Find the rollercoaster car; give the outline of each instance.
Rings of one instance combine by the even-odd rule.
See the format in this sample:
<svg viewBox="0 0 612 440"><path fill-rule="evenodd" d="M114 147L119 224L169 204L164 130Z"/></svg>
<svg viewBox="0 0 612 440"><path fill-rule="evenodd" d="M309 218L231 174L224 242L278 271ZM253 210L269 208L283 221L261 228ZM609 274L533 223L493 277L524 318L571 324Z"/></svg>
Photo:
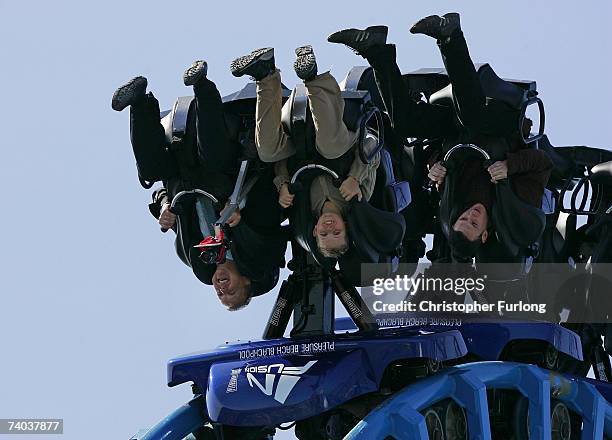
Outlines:
<svg viewBox="0 0 612 440"><path fill-rule="evenodd" d="M193 399L154 427L136 434L131 440L176 439L271 439L277 431L293 427L299 439L528 439L612 439L612 386L607 383L601 353L609 354L612 341L609 325L560 325L555 323L515 321L508 319L469 319L455 315L434 318L421 314L390 314L373 316L355 287L357 281L316 254L306 235L299 234L299 225L292 235L291 275L283 282L261 340L225 344L209 351L177 357L168 362L168 386L192 383ZM609 225L612 208L612 157L608 151L582 147L551 147L541 130L531 141L548 151L556 165L548 196L552 206L543 217L534 218L543 224L537 252L509 239L502 242L514 257L567 264L569 260L594 265L609 259ZM388 210L393 215L410 202L409 190L393 178L399 164L389 161L380 200L391 200ZM353 70L344 82L347 98L370 103L371 71L361 68ZM421 91L428 99L446 85L443 71L430 69L407 75L406 80L421 84ZM225 98L225 105L247 120L254 107L253 85ZM579 310L595 311L593 295L584 294L576 302L588 305ZM335 318L334 301L336 295L350 317ZM307 112L292 120L292 130L300 131L300 122L308 121ZM532 92L516 105L534 104L543 109ZM583 378L589 366L594 366L599 380ZM525 91L535 91L535 82L516 81ZM575 216L585 215L589 218L584 227L576 228ZM366 126L373 119L355 119ZM291 315L294 325L286 337ZM371 256L366 243L361 253ZM383 125L374 119L379 135ZM171 128L173 115L167 114L168 123ZM297 100L296 110L306 111Z"/></svg>

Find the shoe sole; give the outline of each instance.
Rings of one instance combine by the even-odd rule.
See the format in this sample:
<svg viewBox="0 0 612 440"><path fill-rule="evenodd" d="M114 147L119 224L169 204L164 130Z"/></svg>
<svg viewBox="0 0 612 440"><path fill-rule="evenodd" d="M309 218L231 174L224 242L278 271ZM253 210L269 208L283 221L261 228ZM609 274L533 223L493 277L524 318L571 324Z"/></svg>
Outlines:
<svg viewBox="0 0 612 440"><path fill-rule="evenodd" d="M303 46L296 49L295 51L297 58L294 63L294 69L298 77L303 80L307 80L312 78L316 76L317 70L316 58L313 51L311 46Z"/></svg>
<svg viewBox="0 0 612 440"><path fill-rule="evenodd" d="M186 86L192 86L198 82L201 79L207 75L207 65L206 61L198 60L193 63L184 73L183 77L183 81Z"/></svg>
<svg viewBox="0 0 612 440"><path fill-rule="evenodd" d="M147 79L141 76L137 76L124 85L118 88L113 95L111 107L116 111L121 111L129 105L133 103L136 98L142 96L146 91L147 83Z"/></svg>
<svg viewBox="0 0 612 440"><path fill-rule="evenodd" d="M343 44L354 50L359 50L374 45L372 44L367 44L363 47L361 47L365 41L371 38L371 34L381 34L385 36L381 40L385 43L388 35L388 27L383 25L378 26L370 26L363 30L354 28L345 29L336 32L332 34L327 38L328 42ZM374 40L376 37L372 37Z"/></svg>
<svg viewBox="0 0 612 440"><path fill-rule="evenodd" d="M230 70L233 76L239 77L244 75L244 71L250 67L254 62L261 60L266 61L272 59L274 55L274 51L273 48L261 48L254 51L247 55L238 58L233 61L230 65Z"/></svg>

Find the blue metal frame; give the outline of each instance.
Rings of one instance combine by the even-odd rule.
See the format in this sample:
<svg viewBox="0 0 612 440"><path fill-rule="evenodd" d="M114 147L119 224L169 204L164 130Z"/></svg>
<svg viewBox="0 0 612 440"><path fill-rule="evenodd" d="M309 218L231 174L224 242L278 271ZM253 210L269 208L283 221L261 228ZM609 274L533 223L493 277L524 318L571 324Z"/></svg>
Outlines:
<svg viewBox="0 0 612 440"><path fill-rule="evenodd" d="M406 388L371 412L346 436L345 440L369 439L383 439L391 435L398 439L428 440L424 416L419 411L447 398L451 398L466 410L469 438L484 440L491 439L486 388L515 389L529 400L529 438L536 440L550 440L550 402L551 390L563 388L564 392L555 397L583 418L582 440L602 440L604 433L612 437L612 407L591 383L574 378L566 378L531 365L503 362L479 362L451 368L443 373L420 381Z"/></svg>
<svg viewBox="0 0 612 440"><path fill-rule="evenodd" d="M438 331L452 329L458 330L462 335L469 353L475 355L481 360L498 360L503 350L509 342L521 340L545 341L549 343L559 351L579 360L583 360L580 337L570 330L556 324L541 322L514 321L507 319L497 321L472 318L469 322L465 317L465 315L439 315L440 321L454 322L458 325L450 326L421 325L417 328ZM403 320L407 328L416 328L409 326L411 317L418 321L421 318L427 318L426 314L416 314L408 316L404 314L379 314L375 316L379 323ZM356 330L355 326L350 318L343 317L336 319L336 330L345 331Z"/></svg>
<svg viewBox="0 0 612 440"><path fill-rule="evenodd" d="M207 390L204 412L212 421L235 426L253 426L276 425L290 421L304 419L326 411L361 395L378 391L386 367L397 360L421 358L437 361L449 361L459 359L468 353L460 332L452 330L423 334L413 329L385 329L368 336L350 334L295 340L284 338L272 341L264 341L222 346L216 351L193 354L171 360L168 365L168 384L172 386L189 381L194 383L202 390ZM285 400L275 399L280 382L281 370L299 369L314 360L316 364L305 374L299 377ZM274 365L269 373L253 373L248 377L246 369L263 368ZM304 347L327 347L324 351L313 353ZM270 386L268 395L254 384L257 380L261 387ZM235 375L234 391L228 392L229 383Z"/></svg>
<svg viewBox="0 0 612 440"><path fill-rule="evenodd" d="M359 396L378 391L387 366L398 360L419 358L446 361L458 360L469 353L485 360L497 360L507 344L512 341L529 339L547 341L560 351L582 360L580 341L576 334L558 325L544 323L504 322L465 322L456 327L443 327L429 326L384 328L368 334L350 332L356 328L349 318L336 319L336 331L345 333L296 340L288 338L222 345L215 350L175 358L168 363L168 385L173 386L186 382L193 382L202 390L207 390L204 404L201 409L204 419L233 426L259 426L272 425L309 418L333 408ZM275 399L283 370L298 370L314 360L315 365L299 378L283 400ZM303 349L314 344L333 344L333 349L314 353ZM233 377L233 391L227 391ZM251 378L247 377L247 368L251 373Z"/></svg>
<svg viewBox="0 0 612 440"><path fill-rule="evenodd" d="M198 395L192 400L179 408L162 420L152 428L144 433L134 436L129 440L181 440L189 435L205 424L209 422L205 415L204 404L204 396Z"/></svg>

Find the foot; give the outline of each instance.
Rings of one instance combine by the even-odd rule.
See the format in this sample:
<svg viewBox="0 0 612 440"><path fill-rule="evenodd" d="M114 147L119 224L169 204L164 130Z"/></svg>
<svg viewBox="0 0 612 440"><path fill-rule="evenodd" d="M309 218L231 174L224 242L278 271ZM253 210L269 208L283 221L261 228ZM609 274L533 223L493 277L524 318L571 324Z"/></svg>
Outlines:
<svg viewBox="0 0 612 440"><path fill-rule="evenodd" d="M295 51L297 57L294 63L294 69L298 77L304 81L308 81L314 79L317 74L317 68L316 59L312 48L309 44L301 47L298 47Z"/></svg>
<svg viewBox="0 0 612 440"><path fill-rule="evenodd" d="M186 86L192 86L202 79L206 77L207 73L207 65L206 61L202 60L195 60L189 68L185 70L183 77L183 81Z"/></svg>
<svg viewBox="0 0 612 440"><path fill-rule="evenodd" d="M258 82L275 71L274 54L274 48L261 48L253 51L249 54L236 59L231 63L230 68L232 74L237 77L248 75Z"/></svg>
<svg viewBox="0 0 612 440"><path fill-rule="evenodd" d="M145 96L147 85L147 79L141 76L137 76L117 89L113 95L112 100L112 109L116 111L121 111L126 107L133 104L143 97Z"/></svg>
<svg viewBox="0 0 612 440"><path fill-rule="evenodd" d="M429 16L420 20L411 27L410 32L413 34L424 34L437 39L440 40L450 37L451 34L457 30L460 30L460 17L458 13L447 13L441 17L437 15Z"/></svg>
<svg viewBox="0 0 612 440"><path fill-rule="evenodd" d="M340 43L345 45L352 49L359 54L363 54L368 49L374 46L380 46L386 44L388 29L386 26L370 26L363 30L351 28L336 32L328 36L327 40L332 43Z"/></svg>

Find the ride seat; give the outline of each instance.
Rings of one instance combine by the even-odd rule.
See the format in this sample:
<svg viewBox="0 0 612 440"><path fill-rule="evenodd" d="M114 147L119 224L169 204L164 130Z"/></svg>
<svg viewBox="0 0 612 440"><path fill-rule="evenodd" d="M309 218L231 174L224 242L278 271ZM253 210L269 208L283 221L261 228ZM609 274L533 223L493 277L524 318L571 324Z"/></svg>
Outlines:
<svg viewBox="0 0 612 440"><path fill-rule="evenodd" d="M567 180L572 178L576 166L574 162L567 157L560 154L550 142L546 134L538 142L538 149L543 150L549 157L553 164L553 170L552 170L548 185L557 189L561 189L566 184Z"/></svg>
<svg viewBox="0 0 612 440"><path fill-rule="evenodd" d="M363 204L359 212L360 216L349 216L348 227L351 238L351 245L348 252L340 257L338 261L341 270L348 282L356 286L362 286L371 285L372 279L387 277L396 271L399 263L399 251L406 228L404 217L399 213L411 203L411 194L408 182L402 181L396 183L390 153L384 148L380 153L381 159L377 172L377 178L375 187L369 202L352 202L352 207L357 203ZM367 267L367 273L362 270L362 264L377 264L377 267L371 266Z"/></svg>
<svg viewBox="0 0 612 440"><path fill-rule="evenodd" d="M381 152L381 161L377 171L377 180L370 206L359 211L367 213L349 221L348 227L351 240L349 251L338 260L343 272L354 285L360 285L360 263L379 263L396 258L395 249L387 249L384 245L395 241L389 238L389 234L403 234L405 224L402 216L397 213L407 206L411 199L408 182L396 182L390 155L383 148L383 138L384 134L380 117L380 110L372 103L369 91L353 89L341 91L345 102L343 120L348 129L360 132L358 150L362 161L366 163L373 159L376 153ZM281 119L284 131L291 137L296 149L297 159L308 163L316 159L315 134L304 85L297 85L282 109ZM312 175L306 177L301 183L302 190L296 194L291 222L297 242L321 265L329 268L335 266L336 261L322 256L318 251L313 233L315 221L311 212L309 184L318 172L314 171ZM375 135L378 139L373 150L366 151L365 146L373 144L364 142L366 135ZM379 228L381 223L387 223L396 227ZM375 216L376 222L369 222Z"/></svg>
<svg viewBox="0 0 612 440"><path fill-rule="evenodd" d="M348 130L358 133L358 152L363 163L369 163L383 147L384 131L381 112L372 102L368 91L360 90L342 90L341 95L344 101L343 121ZM316 141L305 86L299 83L293 90L281 110L281 122L285 133L291 136L297 151L298 157L303 159L314 156L314 151L316 147ZM368 137L375 137L378 142L365 142Z"/></svg>
<svg viewBox="0 0 612 440"><path fill-rule="evenodd" d="M493 219L495 227L501 242L506 246L512 255L518 255L523 250L531 248L540 238L546 223L545 213L539 208L526 203L519 198L514 192L508 182L499 182L495 185L496 193L496 201L493 211Z"/></svg>
<svg viewBox="0 0 612 440"><path fill-rule="evenodd" d="M590 173L590 179L593 183L597 184L606 185L612 185L612 161L609 161L598 164L591 168Z"/></svg>
<svg viewBox="0 0 612 440"><path fill-rule="evenodd" d="M256 91L256 85L253 81L246 84L243 88L222 98L225 124L228 136L232 140L240 141L240 135L245 129L244 124L242 124L241 117L247 117L253 120L254 126L255 109L257 96ZM182 138L186 132L189 115L195 105L195 99L193 95L177 98L171 110L167 110L160 112L160 119L165 132L166 139L169 144ZM281 84L282 96L283 101L286 101L290 94L290 90L285 86Z"/></svg>
<svg viewBox="0 0 612 440"><path fill-rule="evenodd" d="M399 213L409 205L411 201L411 192L409 183L405 181L396 181L393 169L393 165L391 157L388 151L384 149L380 153L380 164L377 170L376 184L369 202L374 206L378 208L386 211Z"/></svg>
<svg viewBox="0 0 612 440"><path fill-rule="evenodd" d="M499 242L504 245L511 256L515 257L521 254L529 255L533 253L532 246L537 243L544 229L546 222L544 211L523 201L514 192L508 178L495 184L496 202L493 207L491 215ZM461 144L448 151L443 161L448 170L448 176L440 202L440 223L444 235L449 236L452 226L451 212L457 200L457 181L459 177L455 171L461 161L470 160L476 155L487 160L491 158L484 151L470 144Z"/></svg>
<svg viewBox="0 0 612 440"><path fill-rule="evenodd" d="M477 73L484 93L487 98L495 99L504 102L512 107L519 110L527 98L528 94L534 91L524 89L512 83L501 78L497 75L489 64L482 64L477 66ZM448 106L453 105L452 83L433 93L428 100L432 104L444 105Z"/></svg>
<svg viewBox="0 0 612 440"><path fill-rule="evenodd" d="M538 134L527 138L523 138L524 143L529 143L537 141L543 136L545 125L545 115L542 101L537 96L537 92L535 86L535 82L530 83L527 88L523 88L511 81L502 79L497 75L489 64L483 64L479 65L475 65L480 83L484 94L487 98L502 102L515 109L520 111L520 116L517 130L522 134L522 128L528 106L533 105L538 105L540 116L540 121ZM430 95L428 103L432 104L450 106L454 105L452 86L450 83L448 85Z"/></svg>

